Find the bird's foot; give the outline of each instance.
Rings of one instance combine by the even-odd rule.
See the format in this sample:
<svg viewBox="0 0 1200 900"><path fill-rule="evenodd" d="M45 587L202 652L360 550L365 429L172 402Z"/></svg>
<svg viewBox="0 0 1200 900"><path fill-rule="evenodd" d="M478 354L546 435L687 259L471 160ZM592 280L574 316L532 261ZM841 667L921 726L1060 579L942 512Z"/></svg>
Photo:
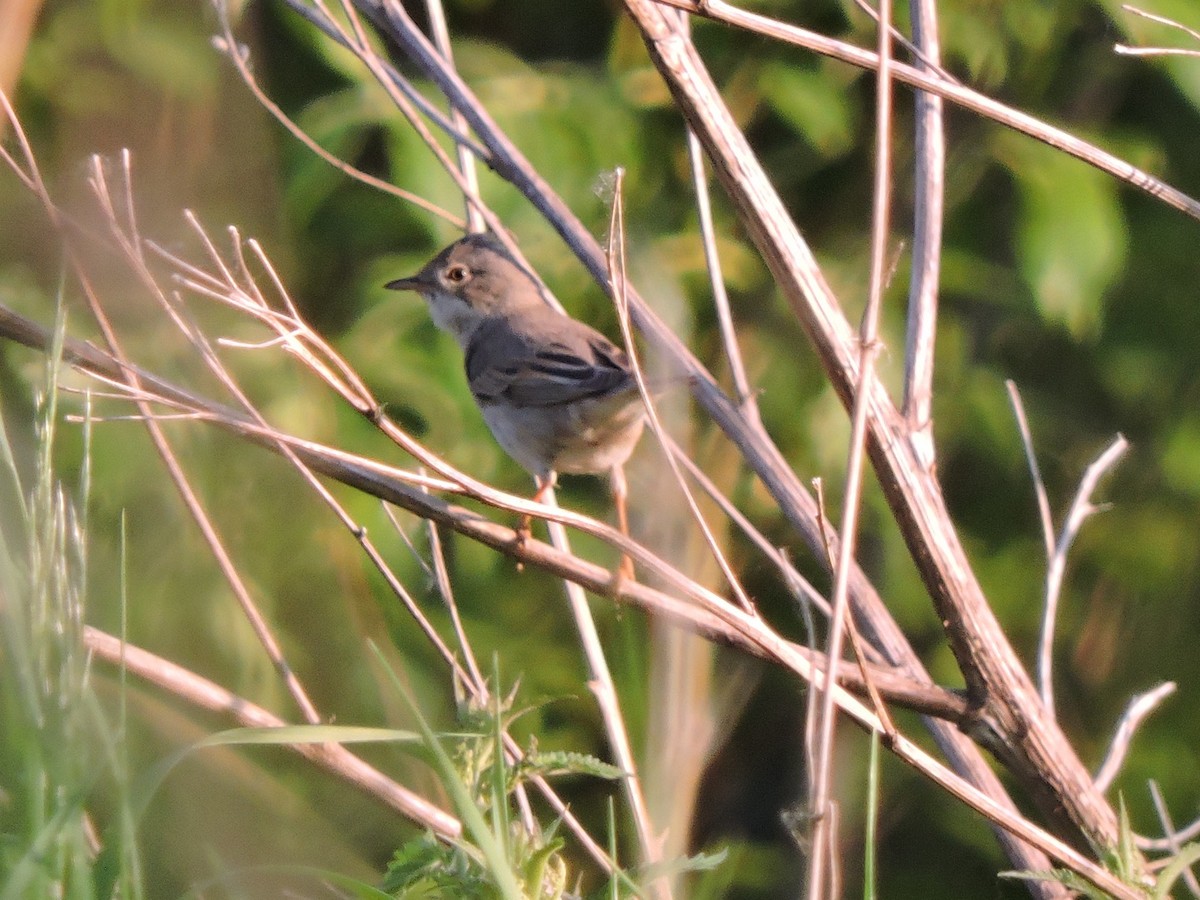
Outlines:
<svg viewBox="0 0 1200 900"><path fill-rule="evenodd" d="M531 531L532 517L528 515L523 515L515 532L514 547L519 552L523 550L527 542L531 537ZM518 572L524 571L524 563L518 558L516 566Z"/></svg>
<svg viewBox="0 0 1200 900"><path fill-rule="evenodd" d="M624 590L626 583L636 581L636 575L632 559L629 556L622 554L621 560L610 581L610 586L613 594L619 594Z"/></svg>

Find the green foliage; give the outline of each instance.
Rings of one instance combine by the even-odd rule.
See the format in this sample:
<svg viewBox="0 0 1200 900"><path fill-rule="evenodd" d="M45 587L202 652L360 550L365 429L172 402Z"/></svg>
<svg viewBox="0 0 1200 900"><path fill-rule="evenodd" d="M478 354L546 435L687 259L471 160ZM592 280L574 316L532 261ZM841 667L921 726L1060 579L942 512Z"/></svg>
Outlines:
<svg viewBox="0 0 1200 900"><path fill-rule="evenodd" d="M491 898L496 896L491 880L483 876L478 867L466 852L454 847L448 847L432 836L426 835L409 842L397 850L387 869L381 888L391 895L416 898L448 898L460 896L467 898Z"/></svg>
<svg viewBox="0 0 1200 900"><path fill-rule="evenodd" d="M1127 883L1135 883L1141 876L1142 864L1123 794L1118 794L1118 843L1116 848L1104 854L1105 862L1119 878Z"/></svg>
<svg viewBox="0 0 1200 900"><path fill-rule="evenodd" d="M114 723L102 709L88 675L88 659L83 643L83 610L88 587L87 486L77 498L55 478L53 461L58 417L59 348L47 358L45 387L40 391L34 423L37 453L32 473L25 479L2 420L0 424L0 495L5 498L0 526L0 897L9 900L28 897L101 898L139 898L144 896L137 845L127 803L128 763L123 719ZM101 836L88 808L99 797L115 791L115 814ZM60 314L55 335L61 340L66 321Z"/></svg>
<svg viewBox="0 0 1200 900"><path fill-rule="evenodd" d="M624 773L618 768L589 755L572 752L559 752L539 753L535 751L529 754L521 761L520 770L522 780L538 776L547 777L570 774L577 774L612 780L622 778Z"/></svg>
<svg viewBox="0 0 1200 900"><path fill-rule="evenodd" d="M429 758L466 829L462 841L442 847L426 836L406 844L396 853L384 879L385 889L403 897L562 898L567 888L568 872L557 823L536 834L529 833L515 813L513 794L533 776L553 773L583 773L617 779L620 771L580 755L573 763L562 754L552 763L536 760L518 769L508 765L503 737L511 718L510 702L494 693L491 708L476 707L468 718L479 728L446 736L433 732L414 699L392 670L387 670L394 687L400 693L417 723Z"/></svg>
<svg viewBox="0 0 1200 900"><path fill-rule="evenodd" d="M1001 155L1018 184L1022 205L1017 244L1022 272L1043 316L1051 323L1062 323L1077 339L1092 340L1100 333L1105 294L1124 266L1127 248L1126 226L1119 208L1116 184L1111 178L1055 150L1023 139L1012 137L998 142Z"/></svg>
<svg viewBox="0 0 1200 900"><path fill-rule="evenodd" d="M831 159L843 155L853 147L854 132L861 124L861 114L854 106L852 92L844 90L831 95L829 90L832 79L829 72L823 70L807 71L780 60L773 60L762 66L761 81L763 94L774 110L786 121L824 158Z"/></svg>
<svg viewBox="0 0 1200 900"><path fill-rule="evenodd" d="M1090 900L1112 900L1111 894L1097 888L1081 876L1071 870L1065 869L1053 869L1039 872L1002 872L1001 877L1032 881L1051 881L1059 883L1074 891Z"/></svg>

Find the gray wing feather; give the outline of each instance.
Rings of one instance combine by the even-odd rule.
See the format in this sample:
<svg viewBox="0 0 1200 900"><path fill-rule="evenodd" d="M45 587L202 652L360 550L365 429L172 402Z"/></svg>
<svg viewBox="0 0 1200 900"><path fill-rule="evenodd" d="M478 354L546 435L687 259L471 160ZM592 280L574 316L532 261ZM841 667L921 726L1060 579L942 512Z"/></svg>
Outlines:
<svg viewBox="0 0 1200 900"><path fill-rule="evenodd" d="M636 389L625 353L589 326L548 309L530 317L527 310L519 321L501 317L486 323L473 336L464 361L471 391L481 403L505 401L516 406L549 407Z"/></svg>

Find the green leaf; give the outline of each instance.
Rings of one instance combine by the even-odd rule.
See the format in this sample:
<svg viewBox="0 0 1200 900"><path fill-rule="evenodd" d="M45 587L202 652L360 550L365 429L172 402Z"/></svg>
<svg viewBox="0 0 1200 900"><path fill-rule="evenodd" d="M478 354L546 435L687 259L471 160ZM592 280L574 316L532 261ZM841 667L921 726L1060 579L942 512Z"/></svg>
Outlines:
<svg viewBox="0 0 1200 900"><path fill-rule="evenodd" d="M524 868L524 881L527 887L536 892L535 896L544 896L547 887L548 871L549 866L563 847L563 841L559 838L546 843L542 848L533 853L526 862Z"/></svg>
<svg viewBox="0 0 1200 900"><path fill-rule="evenodd" d="M1055 869L1046 871L1006 871L999 873L1000 877L1018 880L1035 881L1051 881L1059 883L1087 897L1091 900L1111 900L1111 896L1107 892L1100 890L1074 871L1066 869Z"/></svg>
<svg viewBox="0 0 1200 900"><path fill-rule="evenodd" d="M793 64L780 61L764 64L759 81L760 88L769 105L826 159L835 158L850 150L855 138L856 112L852 105L851 94L840 81L823 72L800 69Z"/></svg>
<svg viewBox="0 0 1200 900"><path fill-rule="evenodd" d="M1140 856L1136 848L1134 836L1123 794L1118 792L1118 818L1117 875L1124 881L1133 881L1138 875L1141 866L1140 861Z"/></svg>
<svg viewBox="0 0 1200 900"><path fill-rule="evenodd" d="M550 777L566 774L581 774L611 780L618 780L627 774L621 769L588 754L574 752L563 751L559 752L540 752L528 754L523 762L523 776L528 777L535 775Z"/></svg>
<svg viewBox="0 0 1200 900"><path fill-rule="evenodd" d="M1009 55L1005 40L1006 36L1000 27L992 4L945 4L945 10L939 10L939 31L943 36L943 64L951 60L965 67L970 83L980 89L1001 83L1007 74L1009 66Z"/></svg>
<svg viewBox="0 0 1200 900"><path fill-rule="evenodd" d="M501 838L491 832L470 791L455 768L454 763L425 719L411 694L391 669L382 653L372 644L375 655L416 721L443 786L452 799L458 814L486 861L501 896L513 900L522 900L522 894L514 873L507 860Z"/></svg>
<svg viewBox="0 0 1200 900"><path fill-rule="evenodd" d="M446 896L440 887L452 885L464 896L476 896L484 893L484 884L474 872L465 853L460 849L442 843L429 832L420 837L409 841L396 850L381 883L381 888L390 894L411 898L426 896L435 897Z"/></svg>
<svg viewBox="0 0 1200 900"><path fill-rule="evenodd" d="M1060 152L1017 136L1005 135L999 139L998 153L1014 176L1021 203L1017 232L1017 252L1020 269L1044 318L1064 325L1078 339L1094 338L1102 325L1103 295L1121 271L1128 251L1128 233L1118 201L1115 180Z"/></svg>
<svg viewBox="0 0 1200 900"><path fill-rule="evenodd" d="M420 741L420 736L414 732L403 730L369 727L320 725L293 725L276 727L249 727L226 730L209 736L188 747L184 753L207 747L234 745L287 745L333 743L395 742L412 743Z"/></svg>
<svg viewBox="0 0 1200 900"><path fill-rule="evenodd" d="M378 124L370 103L363 96L369 88L355 86L328 94L310 103L296 119L297 124L324 149L336 157L352 162L366 140L369 128ZM325 160L305 148L297 154L285 187L285 199L294 222L298 225L309 225L319 209L336 191L345 187L345 176Z"/></svg>

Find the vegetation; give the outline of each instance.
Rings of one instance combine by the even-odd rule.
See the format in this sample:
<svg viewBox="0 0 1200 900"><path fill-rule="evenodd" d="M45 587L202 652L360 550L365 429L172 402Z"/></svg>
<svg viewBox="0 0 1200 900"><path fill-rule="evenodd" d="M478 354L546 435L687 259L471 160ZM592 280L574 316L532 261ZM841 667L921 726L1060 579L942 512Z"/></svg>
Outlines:
<svg viewBox="0 0 1200 900"><path fill-rule="evenodd" d="M313 896L662 896L795 897L807 877L815 822L834 823L835 869L846 893L895 897L1052 896L1055 883L1096 893L1095 879L1056 857L1020 879L984 819L907 764L933 743L918 714L888 699L899 735L884 736L876 773L865 731L839 725L831 780L837 820L808 807L821 696L799 677L808 640L823 650L829 629L803 602L802 577L827 599L837 594L829 558L806 544L792 514L690 393L703 391L633 306L664 427L775 549L774 560L701 492L701 507L761 623L714 619L717 599L741 613L652 436L630 468L634 539L688 580L637 565L648 592L609 599L618 552L601 527L570 528L572 551L605 571L525 553L506 539L518 516L483 485L528 498L528 477L493 444L465 387L458 350L432 327L422 303L382 290L462 232L459 224L331 166L279 123L284 116L332 156L461 218L463 195L364 60L389 61L439 109L446 105L427 68L364 20L376 56L348 51L313 24L323 6L277 0L234 5L130 0L13 0L34 26L0 30L0 58L22 60L2 86L39 168L34 174L13 120L0 121L10 164L0 169L0 405L3 428L0 528L0 897ZM1131 698L1167 681L1179 686L1138 728L1093 823L1038 812L1026 769L996 764L1027 819L1107 866L1134 895L1154 883L1145 859L1164 859L1158 890L1180 896L1196 848L1138 843L1197 815L1200 555L1194 536L1200 477L1196 215L949 100L931 416L937 481L973 574L1017 656L1035 673L1049 562L1087 468L1122 434L1130 449L1094 475L1064 567L1053 647L1053 709L1071 757L1096 773ZM504 134L597 240L622 237L631 285L733 398L738 390L712 297L684 121L632 15L614 3L460 0L446 5L456 70ZM875 372L896 404L913 377L905 336L918 194L912 89L893 88L891 227L874 242L876 75L796 46L695 17L693 40L851 324L868 311L873 256L884 260ZM1101 148L1193 197L1200 195L1200 57L1118 54L1112 45L1200 47L1195 36L1105 0L1009 0L940 7L941 64L965 85ZM821 479L830 528L845 524L852 431L837 379L748 218L713 176L713 232L756 412L799 484ZM878 595L938 685L976 687L929 596L929 565L879 484L892 485L877 452L864 483L855 560ZM481 165L481 197L565 307L617 339L618 310L475 128L498 174ZM853 3L758 1L753 10L866 49L877 45L875 22ZM590 606L652 823L637 824L592 648L578 624ZM406 489L283 434L415 472L444 463L484 484ZM560 506L604 522L613 515L601 480L564 478ZM121 388L122 371L72 340L113 352L108 327L132 363L167 382ZM1157 0L1144 10L1200 29L1191 3ZM1039 471L1032 474L1007 381L1018 391ZM971 724L956 693L935 699L952 722ZM564 600L564 573L593 588L588 602ZM47 327L43 337L12 340L22 316ZM1054 522L1048 539L1035 494L1040 478ZM254 421L224 378L233 379L271 430ZM436 456L414 464L409 437Z"/></svg>

